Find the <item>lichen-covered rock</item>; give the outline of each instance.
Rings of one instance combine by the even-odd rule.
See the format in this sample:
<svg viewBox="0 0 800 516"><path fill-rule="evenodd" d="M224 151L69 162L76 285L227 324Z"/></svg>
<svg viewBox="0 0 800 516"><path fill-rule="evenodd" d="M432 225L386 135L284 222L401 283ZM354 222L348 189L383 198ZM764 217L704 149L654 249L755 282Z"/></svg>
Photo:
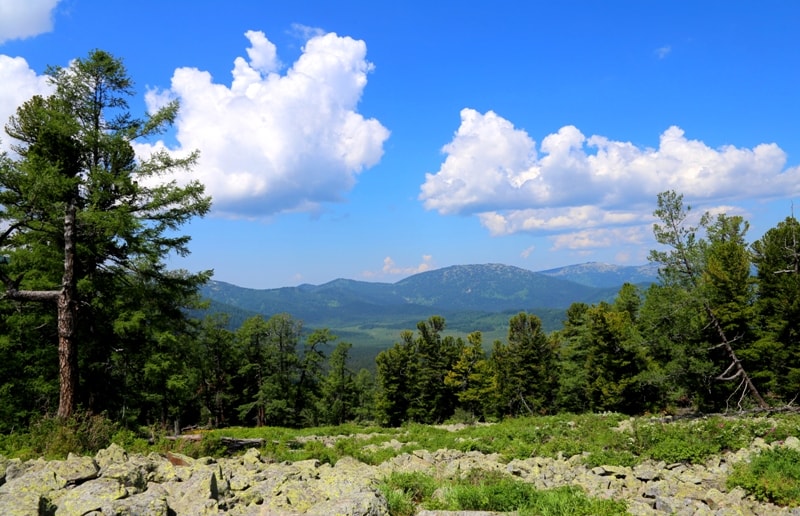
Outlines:
<svg viewBox="0 0 800 516"><path fill-rule="evenodd" d="M342 458L333 466L314 460L278 463L265 461L257 450L250 450L238 457L193 459L179 454L129 454L115 444L91 457L70 456L64 461L31 460L27 461L0 459L0 515L76 514L96 516L230 515L234 516L297 515L388 516L387 502L377 488L378 480L393 472L424 472L438 478L467 476L473 470L500 472L543 489L576 485L593 497L627 500L630 514L644 516L668 514L687 515L791 515L800 511L759 503L747 497L741 489L727 490L725 482L731 467L767 447L800 445L800 440L789 438L784 443L770 444L756 440L748 449L720 455L702 465L668 464L661 462L645 462L632 468L606 465L589 468L583 464L583 456L518 459L505 463L500 456L450 450L420 450L400 455L378 466L370 466L351 458Z"/></svg>
<svg viewBox="0 0 800 516"><path fill-rule="evenodd" d="M98 451L94 457L95 461L101 469L108 467L110 465L120 464L126 462L128 458L127 452L119 445L113 443L108 447Z"/></svg>
<svg viewBox="0 0 800 516"><path fill-rule="evenodd" d="M15 477L4 484L0 488L0 498L20 495L26 493L31 493L43 495L47 495L51 492L65 488L68 482L62 477L58 476L54 470L50 468L44 462L43 466L37 465L28 469L20 476Z"/></svg>
<svg viewBox="0 0 800 516"><path fill-rule="evenodd" d="M219 469L202 465L192 468L191 476L186 481L178 482L169 482L164 485L167 492L167 500L170 508L179 514L218 514L217 505L220 497L217 478Z"/></svg>
<svg viewBox="0 0 800 516"><path fill-rule="evenodd" d="M167 500L167 492L160 484L152 484L144 491L122 499L118 499L102 506L101 511L102 515L125 516L167 516L176 512L169 507Z"/></svg>
<svg viewBox="0 0 800 516"><path fill-rule="evenodd" d="M126 490L118 481L111 479L97 479L96 481L88 482L71 489L65 491L63 495L56 497L53 501L57 507L54 515L59 516L84 515L94 511L98 511L104 506L115 500L124 498L129 495Z"/></svg>
<svg viewBox="0 0 800 516"><path fill-rule="evenodd" d="M46 495L32 491L24 491L26 492L14 493L13 495L0 493L0 514L7 516L37 516L40 514L52 514L56 507Z"/></svg>
<svg viewBox="0 0 800 516"><path fill-rule="evenodd" d="M126 462L106 464L101 470L101 477L116 480L122 485L127 488L130 493L137 493L143 491L147 486L149 473L145 464L137 463L134 461L126 461Z"/></svg>
<svg viewBox="0 0 800 516"><path fill-rule="evenodd" d="M7 465L8 465L10 461L5 457L1 455L0 456L0 484L1 486L4 482L5 484L6 477L6 473Z"/></svg>
<svg viewBox="0 0 800 516"><path fill-rule="evenodd" d="M98 465L92 457L78 456L70 453L65 461L54 461L49 464L49 468L53 470L55 474L63 478L68 486L77 485L89 480L94 479L98 477L99 469Z"/></svg>
<svg viewBox="0 0 800 516"><path fill-rule="evenodd" d="M19 459L10 459L6 465L6 474L5 478L6 482L19 478L27 473L41 470L48 466L48 462L41 458L29 460L24 462Z"/></svg>

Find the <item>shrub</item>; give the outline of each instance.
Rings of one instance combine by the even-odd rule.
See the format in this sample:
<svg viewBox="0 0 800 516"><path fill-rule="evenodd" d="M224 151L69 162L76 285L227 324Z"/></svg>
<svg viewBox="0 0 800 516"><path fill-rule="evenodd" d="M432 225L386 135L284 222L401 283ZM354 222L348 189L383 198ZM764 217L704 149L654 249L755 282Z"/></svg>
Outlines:
<svg viewBox="0 0 800 516"><path fill-rule="evenodd" d="M139 453L146 454L151 451L151 446L148 440L143 438L130 429L125 428L121 428L114 433L111 439L112 442L120 446L127 451L131 453Z"/></svg>
<svg viewBox="0 0 800 516"><path fill-rule="evenodd" d="M380 488L387 500L390 514L400 516L414 515L419 506L432 510L512 512L516 510L519 515L590 515L608 516L626 514L626 503L619 501L589 499L580 488L567 487L539 492L533 485L519 481L501 472L480 470L471 470L462 478L443 479L439 482L426 473L392 473L380 484Z"/></svg>
<svg viewBox="0 0 800 516"><path fill-rule="evenodd" d="M584 464L589 467L601 466L602 465L621 466L634 467L638 462L637 457L631 452L627 450L608 449L604 449L599 451L589 453L584 460Z"/></svg>
<svg viewBox="0 0 800 516"><path fill-rule="evenodd" d="M445 491L444 497L447 503L456 510L510 512L528 505L536 491L533 485L520 482L502 473L473 470L462 480L456 482Z"/></svg>
<svg viewBox="0 0 800 516"><path fill-rule="evenodd" d="M624 501L616 500L602 500L589 498L578 487L564 487L556 489L538 491L529 504L518 511L519 516L558 516L568 514L578 516L614 516L628 514L627 505Z"/></svg>
<svg viewBox="0 0 800 516"><path fill-rule="evenodd" d="M784 447L777 447L770 449L764 450L747 464L738 464L728 479L727 484L729 488L740 486L749 494L759 500L785 506L800 506L800 451Z"/></svg>
<svg viewBox="0 0 800 516"><path fill-rule="evenodd" d="M654 423L634 424L634 442L638 455L669 463L685 462L692 463L701 463L720 451L721 448L717 440L708 435L704 422L693 422L688 424L662 423Z"/></svg>
<svg viewBox="0 0 800 516"><path fill-rule="evenodd" d="M500 472L473 470L464 479L448 481L442 489L440 499L427 504L428 508L456 511L469 511L516 512L520 515L580 515L604 516L626 514L626 503L619 501L589 499L583 491L576 487L564 487L547 490L538 490L531 484L522 482Z"/></svg>
<svg viewBox="0 0 800 516"><path fill-rule="evenodd" d="M9 454L24 458L31 458L35 456L41 456L47 459L63 459L70 453L79 454L92 454L103 448L107 447L118 430L118 426L103 415L91 414L87 412L79 412L67 419L62 419L46 416L32 421L27 431L16 436L12 442L9 438L7 446L13 442L14 450Z"/></svg>
<svg viewBox="0 0 800 516"><path fill-rule="evenodd" d="M405 472L394 472L388 477L387 482L393 489L397 489L408 494L413 502L418 503L425 499L429 498L437 488L437 482L433 477L427 474L419 472L403 473Z"/></svg>
<svg viewBox="0 0 800 516"><path fill-rule="evenodd" d="M416 507L424 500L429 499L437 488L436 480L429 475L418 472L409 473L393 472L379 484L379 488L386 498L390 516L410 516L416 513Z"/></svg>

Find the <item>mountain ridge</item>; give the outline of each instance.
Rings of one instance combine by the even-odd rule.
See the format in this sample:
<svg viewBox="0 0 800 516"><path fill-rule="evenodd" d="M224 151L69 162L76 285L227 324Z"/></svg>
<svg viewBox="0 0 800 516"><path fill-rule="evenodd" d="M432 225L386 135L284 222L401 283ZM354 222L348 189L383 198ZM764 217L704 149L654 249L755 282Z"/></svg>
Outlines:
<svg viewBox="0 0 800 516"><path fill-rule="evenodd" d="M612 297L623 283L651 283L657 280L657 268L650 266L622 266L591 262L537 272L499 263L455 265L418 273L392 283L363 281L340 278L318 285L307 284L269 289L255 289L213 280L200 290L204 297L245 310L261 313L302 312L305 320L316 320L349 309L371 312L378 308L398 310L402 313L430 310L496 312L518 309L551 308L565 309L574 302L594 303Z"/></svg>
<svg viewBox="0 0 800 516"><path fill-rule="evenodd" d="M604 263L592 261L588 262L539 271L539 273L555 277L563 277L572 281L584 284L588 286L596 286L607 287L629 283L638 284L655 282L658 278L659 265L654 263L629 266Z"/></svg>
<svg viewBox="0 0 800 516"><path fill-rule="evenodd" d="M303 284L298 286L269 289L253 289L213 280L201 288L201 296L212 302L206 313L226 313L230 316L229 325L234 330L249 316L260 315L268 318L277 313L287 313L310 328L327 328L355 346L375 349L391 346L403 329L415 329L417 322L436 314L446 318L448 330L461 335L481 330L487 343L505 337L510 316L523 310L539 316L546 332L560 328L566 309L574 302L594 303L613 300L623 283L629 280L643 285L657 280L657 269L643 272L639 266L614 266L591 262L539 272L501 264L456 265L419 273L393 283L371 282L340 278L319 285Z"/></svg>

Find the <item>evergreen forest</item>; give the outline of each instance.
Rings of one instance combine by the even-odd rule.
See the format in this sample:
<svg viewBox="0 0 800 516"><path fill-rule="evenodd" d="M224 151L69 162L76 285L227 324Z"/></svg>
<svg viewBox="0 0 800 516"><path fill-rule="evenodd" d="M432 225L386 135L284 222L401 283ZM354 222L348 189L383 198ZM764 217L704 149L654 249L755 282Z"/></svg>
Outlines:
<svg viewBox="0 0 800 516"><path fill-rule="evenodd" d="M101 415L124 427L315 426L360 421L395 426L408 422L438 423L450 420L497 420L513 416L613 411L627 414L724 411L785 406L794 402L800 390L800 223L791 215L753 242L744 217L694 213L678 192L664 191L655 199L653 232L659 246L649 256L660 268L659 281L645 289L625 283L613 302L571 304L561 328L546 333L537 314L521 312L509 318L507 338L486 343L479 331L462 338L448 335L445 318L435 314L399 334L395 344L377 354L374 368L353 369L352 346L324 328L311 331L289 313L250 317L233 330L226 315L196 316L203 304L198 291L213 273L168 269L167 257L189 253L190 236L179 233L185 222L208 213L212 201L198 182L182 184L162 179L174 171L191 170L199 154L177 158L163 151L145 159L134 155L134 144L167 131L180 109L175 101L139 119L130 114L128 100L135 90L121 60L98 49L68 67L47 70L55 93L26 101L4 127L15 152L0 158L0 433L14 432L43 417L69 418L79 414Z"/></svg>

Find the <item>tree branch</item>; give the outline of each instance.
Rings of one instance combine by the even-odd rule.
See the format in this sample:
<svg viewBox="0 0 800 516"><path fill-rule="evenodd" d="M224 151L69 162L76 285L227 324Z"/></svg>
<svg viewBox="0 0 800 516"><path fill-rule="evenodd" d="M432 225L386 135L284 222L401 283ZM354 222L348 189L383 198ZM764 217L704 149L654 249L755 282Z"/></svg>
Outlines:
<svg viewBox="0 0 800 516"><path fill-rule="evenodd" d="M736 367L736 362L731 362L731 363L725 371L718 375L715 379L720 380L724 379L724 377L730 373L730 371ZM734 378L737 376L735 375L730 378ZM739 374L738 372L737 375Z"/></svg>
<svg viewBox="0 0 800 516"><path fill-rule="evenodd" d="M56 301L61 291L36 291L24 290L8 289L3 296L4 298L17 301L26 301L45 302Z"/></svg>

